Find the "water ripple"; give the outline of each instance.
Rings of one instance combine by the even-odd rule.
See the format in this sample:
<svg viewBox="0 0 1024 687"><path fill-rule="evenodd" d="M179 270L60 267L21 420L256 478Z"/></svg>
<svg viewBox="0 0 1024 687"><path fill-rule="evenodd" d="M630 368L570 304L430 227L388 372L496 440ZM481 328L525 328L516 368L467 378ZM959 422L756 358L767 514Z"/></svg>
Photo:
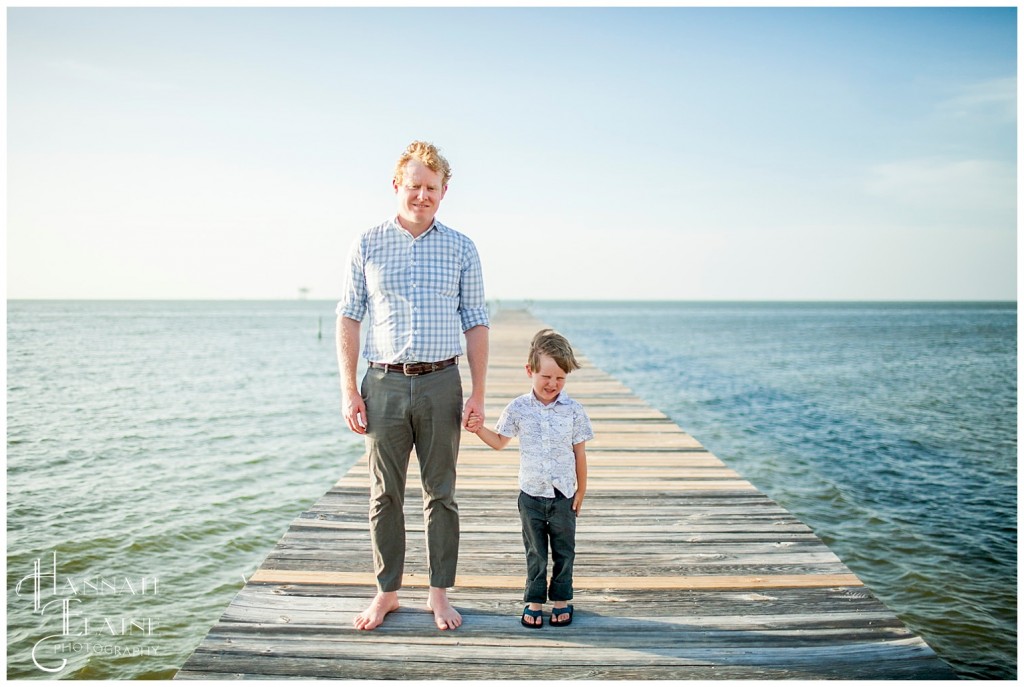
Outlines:
<svg viewBox="0 0 1024 687"><path fill-rule="evenodd" d="M810 526L873 591L964 677L1016 678L1016 307L1011 304L566 304L535 305L534 312L567 335L589 358L678 422L717 455Z"/></svg>

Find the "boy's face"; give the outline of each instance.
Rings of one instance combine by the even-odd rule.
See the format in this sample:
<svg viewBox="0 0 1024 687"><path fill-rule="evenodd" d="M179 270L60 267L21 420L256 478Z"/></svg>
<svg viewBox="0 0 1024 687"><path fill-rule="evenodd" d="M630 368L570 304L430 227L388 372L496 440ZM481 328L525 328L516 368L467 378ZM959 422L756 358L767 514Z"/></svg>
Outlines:
<svg viewBox="0 0 1024 687"><path fill-rule="evenodd" d="M546 405L554 402L564 387L568 373L561 369L552 357L541 354L539 358L539 368L535 372L528 363L526 367L528 376L532 379L532 389L536 398Z"/></svg>

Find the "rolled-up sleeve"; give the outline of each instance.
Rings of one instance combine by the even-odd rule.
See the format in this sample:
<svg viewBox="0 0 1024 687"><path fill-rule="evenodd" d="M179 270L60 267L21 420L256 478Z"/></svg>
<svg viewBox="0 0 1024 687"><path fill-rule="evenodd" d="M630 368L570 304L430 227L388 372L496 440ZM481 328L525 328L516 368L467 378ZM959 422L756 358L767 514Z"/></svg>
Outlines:
<svg viewBox="0 0 1024 687"><path fill-rule="evenodd" d="M460 300L459 311L463 332L481 325L489 327L489 319L485 296L481 262L475 244L467 238L460 286Z"/></svg>
<svg viewBox="0 0 1024 687"><path fill-rule="evenodd" d="M361 322L367 312L367 289L364 268L364 251L363 239L358 239L353 244L348 255L348 271L346 276L342 299L337 303L336 314Z"/></svg>

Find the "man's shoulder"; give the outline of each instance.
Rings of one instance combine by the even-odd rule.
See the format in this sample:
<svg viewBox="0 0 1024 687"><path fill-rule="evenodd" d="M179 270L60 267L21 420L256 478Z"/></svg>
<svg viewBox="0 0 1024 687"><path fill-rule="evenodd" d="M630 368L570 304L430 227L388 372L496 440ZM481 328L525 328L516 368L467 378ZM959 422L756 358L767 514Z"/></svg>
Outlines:
<svg viewBox="0 0 1024 687"><path fill-rule="evenodd" d="M393 228L393 220L387 220L379 224L359 232L352 244L352 250L360 252L367 250L372 246L383 242Z"/></svg>
<svg viewBox="0 0 1024 687"><path fill-rule="evenodd" d="M360 237L364 239L378 237L388 233L394 229L395 221L392 217L361 232Z"/></svg>
<svg viewBox="0 0 1024 687"><path fill-rule="evenodd" d="M446 239L462 245L471 247L475 245L470 237L465 234L435 219L435 226L439 235Z"/></svg>

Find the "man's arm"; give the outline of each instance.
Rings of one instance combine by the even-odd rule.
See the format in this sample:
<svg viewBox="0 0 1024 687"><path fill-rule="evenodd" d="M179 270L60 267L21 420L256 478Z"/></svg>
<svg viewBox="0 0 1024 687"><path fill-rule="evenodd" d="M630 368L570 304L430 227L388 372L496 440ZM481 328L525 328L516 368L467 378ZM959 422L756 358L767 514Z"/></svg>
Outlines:
<svg viewBox="0 0 1024 687"><path fill-rule="evenodd" d="M353 433L366 434L366 408L356 382L356 373L359 351L361 322L339 315L337 319L336 339L342 397L342 414Z"/></svg>
<svg viewBox="0 0 1024 687"><path fill-rule="evenodd" d="M489 352L489 328L484 325L477 325L465 331L467 354L470 370L472 388L470 396L465 405L463 417L463 427L468 429L468 423L471 414L479 415L481 425L485 419L485 398L486 376Z"/></svg>

